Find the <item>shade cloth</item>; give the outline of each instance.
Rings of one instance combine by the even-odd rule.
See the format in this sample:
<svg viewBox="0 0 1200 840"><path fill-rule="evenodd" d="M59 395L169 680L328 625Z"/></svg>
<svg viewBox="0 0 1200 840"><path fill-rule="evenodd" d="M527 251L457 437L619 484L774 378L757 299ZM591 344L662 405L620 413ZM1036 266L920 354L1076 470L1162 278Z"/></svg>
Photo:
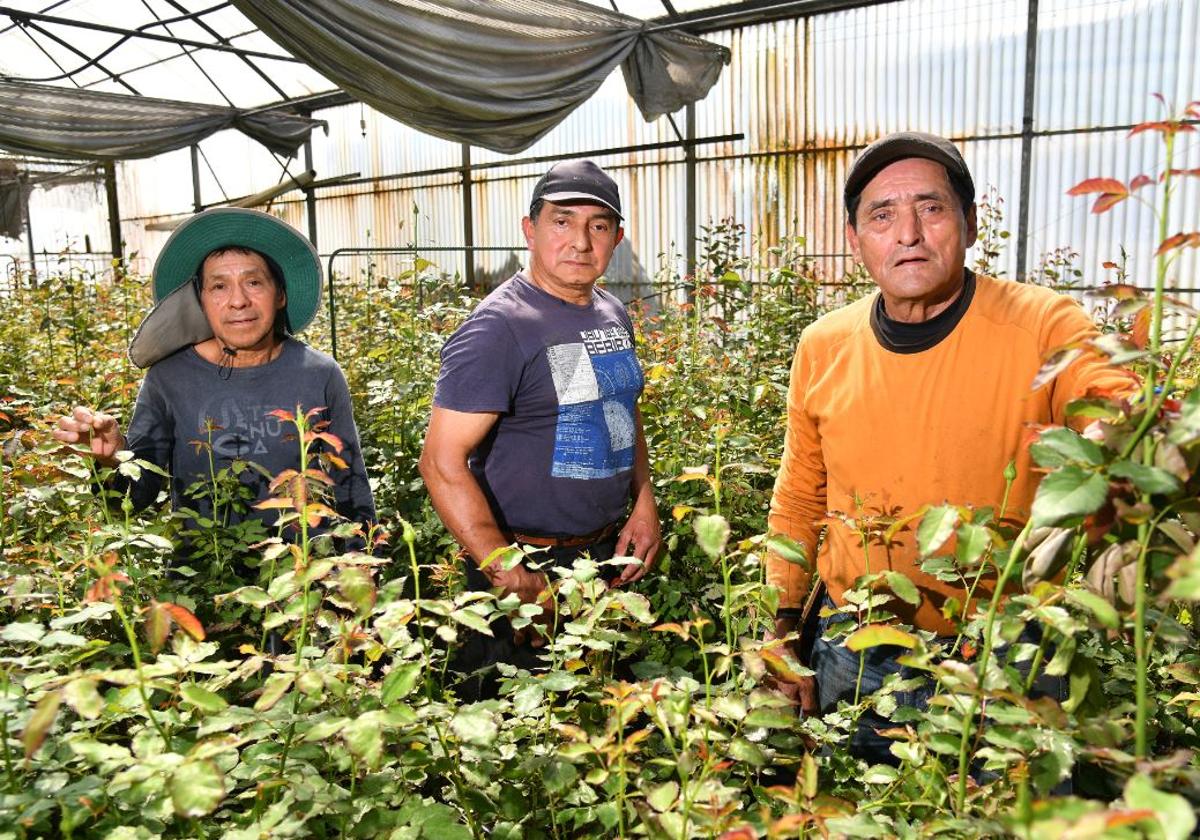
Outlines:
<svg viewBox="0 0 1200 840"><path fill-rule="evenodd" d="M272 111L250 113L227 107L107 93L3 80L0 84L0 148L37 157L85 160L116 160L149 157L191 145L218 131L234 127L280 154L293 156L319 122L294 115Z"/></svg>
<svg viewBox="0 0 1200 840"><path fill-rule="evenodd" d="M572 0L234 0L234 5L277 44L371 107L428 134L512 154L528 148L595 92L619 63L628 89L647 121L704 98L730 57L727 48L675 31L649 32L644 21Z"/></svg>

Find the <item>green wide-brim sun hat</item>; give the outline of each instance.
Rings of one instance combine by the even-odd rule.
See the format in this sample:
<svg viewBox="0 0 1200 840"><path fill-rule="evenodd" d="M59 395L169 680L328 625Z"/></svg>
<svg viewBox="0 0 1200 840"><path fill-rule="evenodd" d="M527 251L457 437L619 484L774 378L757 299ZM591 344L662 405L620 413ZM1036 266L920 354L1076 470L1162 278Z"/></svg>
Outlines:
<svg viewBox="0 0 1200 840"><path fill-rule="evenodd" d="M212 338L212 333L191 283L201 267L202 260L215 249L229 247L249 248L270 257L282 271L287 299L286 322L289 332L298 334L312 322L320 304L323 282L323 272L317 251L308 239L294 228L274 216L252 209L223 207L206 210L185 221L173 232L156 260L152 275L155 306L142 322L130 345L129 356L135 365L144 368L182 348Z"/></svg>

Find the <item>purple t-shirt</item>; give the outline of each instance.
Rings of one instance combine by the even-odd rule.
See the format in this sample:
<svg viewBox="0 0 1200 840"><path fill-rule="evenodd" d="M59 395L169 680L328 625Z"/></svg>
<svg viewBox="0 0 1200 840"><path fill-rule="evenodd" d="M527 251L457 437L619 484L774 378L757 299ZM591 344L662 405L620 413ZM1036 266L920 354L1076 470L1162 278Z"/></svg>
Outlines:
<svg viewBox="0 0 1200 840"><path fill-rule="evenodd" d="M492 292L443 346L434 405L459 412L498 412L499 420L468 461L502 529L545 535L584 535L623 518L629 501L637 431L636 403L643 386L643 375L635 354L632 324L620 300L600 289L594 289L591 303L577 306L546 293L519 273Z"/></svg>

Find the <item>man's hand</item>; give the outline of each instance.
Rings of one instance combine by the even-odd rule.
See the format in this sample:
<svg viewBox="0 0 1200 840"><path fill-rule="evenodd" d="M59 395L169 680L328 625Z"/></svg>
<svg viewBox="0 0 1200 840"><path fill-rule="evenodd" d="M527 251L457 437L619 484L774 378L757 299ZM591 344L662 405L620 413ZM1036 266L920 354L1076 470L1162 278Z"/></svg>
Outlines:
<svg viewBox="0 0 1200 840"><path fill-rule="evenodd" d="M64 443L80 445L89 448L92 455L97 461L106 466L116 465L116 453L125 447L125 439L115 418L110 415L94 411L86 406L76 406L71 415L60 417L52 434L54 438Z"/></svg>
<svg viewBox="0 0 1200 840"><path fill-rule="evenodd" d="M545 574L533 572L519 564L506 571L495 564L484 570L491 584L502 589L505 595L512 593L517 595L523 603L534 604L541 606L541 611L533 620L533 624L514 631L514 641L519 645L527 643L536 648L541 647L546 643L546 637L552 633L555 616L551 600L554 596L552 592L548 592L548 579ZM537 625L548 629L538 630Z"/></svg>
<svg viewBox="0 0 1200 840"><path fill-rule="evenodd" d="M819 710L818 687L815 677L809 676L793 681L782 680L772 677L769 684L799 707L805 716L818 714ZM765 632L764 641L768 642L782 638L795 631L799 623L797 617L778 617L774 631Z"/></svg>
<svg viewBox="0 0 1200 840"><path fill-rule="evenodd" d="M615 549L615 556L634 556L642 561L640 565L631 564L626 566L612 584L616 587L632 583L640 579L653 567L661 547L661 524L656 510L651 501L651 505L639 505L635 507L629 518L619 533Z"/></svg>

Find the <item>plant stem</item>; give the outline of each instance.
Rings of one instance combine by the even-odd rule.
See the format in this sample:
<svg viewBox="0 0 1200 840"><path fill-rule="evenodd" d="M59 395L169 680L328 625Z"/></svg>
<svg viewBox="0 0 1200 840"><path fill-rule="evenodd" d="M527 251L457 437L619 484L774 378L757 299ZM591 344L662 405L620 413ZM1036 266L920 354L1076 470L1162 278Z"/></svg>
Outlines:
<svg viewBox="0 0 1200 840"><path fill-rule="evenodd" d="M1015 540L1007 561L997 580L988 609L983 634L983 645L977 668L977 685L968 712L964 715L960 737L956 802L956 809L961 816L965 807L969 757L968 744L975 717L978 712L992 650L995 619L1005 586L1024 550L1024 543L1033 527L1030 519Z"/></svg>
<svg viewBox="0 0 1200 840"><path fill-rule="evenodd" d="M147 715L155 729L163 740L165 749L170 751L171 743L167 732L154 714L145 687L145 682L139 645L132 625L122 606L120 595L115 595L112 601L118 617L125 631L134 660L138 691Z"/></svg>

